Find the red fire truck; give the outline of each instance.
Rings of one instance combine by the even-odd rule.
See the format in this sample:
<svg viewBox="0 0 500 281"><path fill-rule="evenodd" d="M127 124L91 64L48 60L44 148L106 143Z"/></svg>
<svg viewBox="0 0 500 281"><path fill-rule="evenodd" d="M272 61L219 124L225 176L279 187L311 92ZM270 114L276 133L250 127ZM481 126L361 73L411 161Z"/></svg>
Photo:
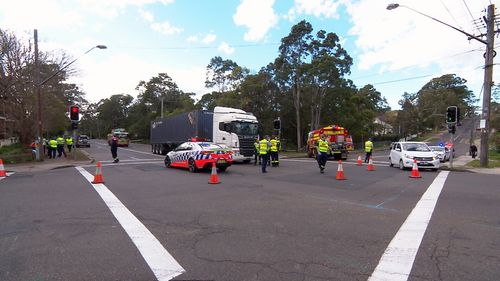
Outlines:
<svg viewBox="0 0 500 281"><path fill-rule="evenodd" d="M327 139L330 143L330 155L328 156L333 156L336 160L340 159L345 160L347 159L348 152L354 149L353 145L352 138L348 133L347 129L344 128L338 125L331 125L309 132L308 136L307 145L307 153L308 157L315 157L317 153L316 148L317 142L320 138L321 134L326 134Z"/></svg>

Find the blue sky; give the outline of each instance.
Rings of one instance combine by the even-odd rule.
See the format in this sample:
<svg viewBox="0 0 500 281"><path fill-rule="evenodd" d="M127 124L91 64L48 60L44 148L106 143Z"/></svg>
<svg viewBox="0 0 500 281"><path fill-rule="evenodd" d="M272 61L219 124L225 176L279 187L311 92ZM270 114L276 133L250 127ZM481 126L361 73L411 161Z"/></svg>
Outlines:
<svg viewBox="0 0 500 281"><path fill-rule="evenodd" d="M484 44L468 40L464 35L403 7L390 11L385 9L391 1L371 0L126 0L79 0L9 1L1 0L0 5L0 26L28 39L38 29L41 50L51 52L58 57L62 51L76 58L93 46L100 44L108 46L106 50L95 50L79 58L76 64L78 74L71 79L86 92L87 99L94 102L111 95L124 93L136 96L135 87L140 80L147 80L161 71L168 73L182 90L195 92L198 98L211 90L204 88L206 67L212 57L217 56L232 60L254 72L276 59L281 38L288 35L292 26L303 19L311 23L315 31L322 29L338 34L344 47L354 59L350 77L359 88L370 83L385 96L393 109L398 109L398 101L404 92L416 92L431 79L447 73L455 73L469 81L467 85L478 97L482 90ZM473 25L471 20L481 18L487 5L498 1L482 0L407 0L400 3L474 34L484 30ZM494 82L500 76L494 70Z"/></svg>

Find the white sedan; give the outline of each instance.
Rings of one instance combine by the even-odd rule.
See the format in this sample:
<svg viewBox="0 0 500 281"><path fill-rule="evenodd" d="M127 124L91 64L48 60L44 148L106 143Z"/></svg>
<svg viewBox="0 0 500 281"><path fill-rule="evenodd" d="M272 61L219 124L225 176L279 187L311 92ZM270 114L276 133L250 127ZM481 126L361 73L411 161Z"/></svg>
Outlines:
<svg viewBox="0 0 500 281"><path fill-rule="evenodd" d="M425 142L396 142L391 145L391 149L389 157L390 166L397 165L401 169L412 168L415 160L419 168L424 168L431 169L435 171L440 168L440 160L428 146Z"/></svg>

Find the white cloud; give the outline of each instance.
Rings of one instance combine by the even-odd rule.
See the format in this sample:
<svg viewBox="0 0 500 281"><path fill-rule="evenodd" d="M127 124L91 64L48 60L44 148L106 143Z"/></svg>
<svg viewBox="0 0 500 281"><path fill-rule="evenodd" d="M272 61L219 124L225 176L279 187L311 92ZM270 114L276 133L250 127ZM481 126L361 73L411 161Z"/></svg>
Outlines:
<svg viewBox="0 0 500 281"><path fill-rule="evenodd" d="M333 18L337 18L340 16L337 12L338 7L345 1L331 0L295 0L295 6L288 11L288 15L284 17L291 21L295 21L296 16L302 14L308 15L312 15L316 17Z"/></svg>
<svg viewBox="0 0 500 281"><path fill-rule="evenodd" d="M151 28L154 30L159 32L165 35L172 35L180 33L183 31L183 28L173 26L167 21L165 21L160 23L161 22L151 24Z"/></svg>
<svg viewBox="0 0 500 281"><path fill-rule="evenodd" d="M212 32L208 33L201 41L205 44L207 44L211 43L215 41L217 36Z"/></svg>
<svg viewBox="0 0 500 281"><path fill-rule="evenodd" d="M185 40L190 43L194 43L198 42L198 37L194 35L190 36Z"/></svg>
<svg viewBox="0 0 500 281"><path fill-rule="evenodd" d="M148 22L153 22L154 20L154 15L150 12L143 9L139 9L139 11L138 11L141 17L142 18Z"/></svg>
<svg viewBox="0 0 500 281"><path fill-rule="evenodd" d="M347 10L350 15L353 25L349 33L357 37L356 44L359 49L358 67L365 70L375 67L392 71L400 70L410 67L426 67L430 65L438 66L442 73L455 73L471 82L480 82L482 70L476 68L484 63L481 51L469 51L484 49L484 45L474 40L469 41L466 36L444 25L404 7L400 7L394 10L386 10L386 5L378 1L363 0L347 4ZM471 23L471 18L466 9L459 5L447 5L449 13L443 5L435 5L434 0L420 0L411 3L411 8L428 15L439 19L452 25L461 27L471 33L475 31ZM484 3L480 1L469 1L468 5L475 18L480 18Z"/></svg>
<svg viewBox="0 0 500 281"><path fill-rule="evenodd" d="M235 49L233 48L228 44L225 42L223 42L219 45L218 50L221 52L227 55L232 55L230 54L234 53Z"/></svg>
<svg viewBox="0 0 500 281"><path fill-rule="evenodd" d="M274 0L243 0L236 10L236 12L233 16L233 20L237 26L246 26L248 29L244 36L244 40L256 42L264 39L268 31L277 24L278 18L273 9Z"/></svg>
<svg viewBox="0 0 500 281"><path fill-rule="evenodd" d="M53 29L55 28L67 30L89 26L92 28L96 25L95 17L112 20L124 12L127 7L133 6L139 8L149 4L158 3L166 5L171 4L174 0L83 0L73 1L51 0L24 0L22 1L0 1L0 26L13 31L19 32L36 28L41 29Z"/></svg>

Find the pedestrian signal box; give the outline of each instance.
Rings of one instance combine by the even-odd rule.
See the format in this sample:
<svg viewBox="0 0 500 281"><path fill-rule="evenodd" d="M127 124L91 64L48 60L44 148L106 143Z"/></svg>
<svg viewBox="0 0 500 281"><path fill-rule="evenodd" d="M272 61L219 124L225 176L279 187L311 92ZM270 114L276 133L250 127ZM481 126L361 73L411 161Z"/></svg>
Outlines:
<svg viewBox="0 0 500 281"><path fill-rule="evenodd" d="M73 122L78 122L79 120L79 107L75 105L74 105L70 107L70 120Z"/></svg>
<svg viewBox="0 0 500 281"><path fill-rule="evenodd" d="M447 124L456 124L458 119L458 110L457 106L449 106L448 108L447 106L446 120Z"/></svg>
<svg viewBox="0 0 500 281"><path fill-rule="evenodd" d="M278 117L278 119L275 119L273 123L275 131L276 130L280 130L281 128L281 121Z"/></svg>

